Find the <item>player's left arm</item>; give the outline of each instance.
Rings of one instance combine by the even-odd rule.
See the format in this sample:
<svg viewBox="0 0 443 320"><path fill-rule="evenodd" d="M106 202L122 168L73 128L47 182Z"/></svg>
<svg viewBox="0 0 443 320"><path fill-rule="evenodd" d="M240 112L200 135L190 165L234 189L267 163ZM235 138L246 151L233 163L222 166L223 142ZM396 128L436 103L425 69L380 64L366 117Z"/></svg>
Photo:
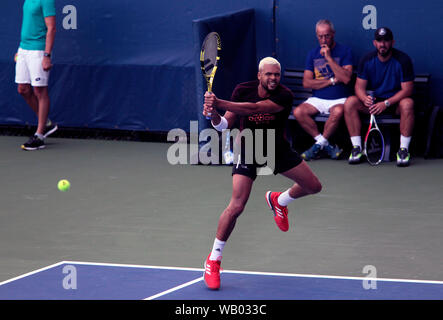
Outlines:
<svg viewBox="0 0 443 320"><path fill-rule="evenodd" d="M283 110L285 108L280 105L269 99L263 100L255 103L251 102L236 102L220 99L216 97L213 93L208 93L208 91L205 95L205 104L211 105L218 108L222 110L229 111L238 115L247 115L259 113L277 113Z"/></svg>
<svg viewBox="0 0 443 320"><path fill-rule="evenodd" d="M43 52L51 54L54 44L55 37L56 31L56 20L55 16L49 16L44 18L47 29L46 38L45 51ZM42 64L44 70L47 71L52 68L51 58L49 57L44 57Z"/></svg>

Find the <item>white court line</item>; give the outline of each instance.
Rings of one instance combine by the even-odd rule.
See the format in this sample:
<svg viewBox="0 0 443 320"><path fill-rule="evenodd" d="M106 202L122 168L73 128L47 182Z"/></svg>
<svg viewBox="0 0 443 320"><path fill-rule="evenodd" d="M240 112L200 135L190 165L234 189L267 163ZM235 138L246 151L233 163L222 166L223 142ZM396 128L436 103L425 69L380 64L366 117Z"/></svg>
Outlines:
<svg viewBox="0 0 443 320"><path fill-rule="evenodd" d="M40 272L56 267L60 265L64 264L64 262L59 262L52 265L47 266L36 270L10 279L2 282L0 282L0 286L17 280L27 277Z"/></svg>
<svg viewBox="0 0 443 320"><path fill-rule="evenodd" d="M341 276L321 275L302 274L282 273L263 272L243 271L225 270L222 272L227 273L239 274L260 275L272 276L293 277L315 278L324 279L330 279L353 280L367 280L365 281L371 280L391 282L398 282L415 283L438 284L443 284L443 281L425 280L402 279L382 278L360 277Z"/></svg>
<svg viewBox="0 0 443 320"><path fill-rule="evenodd" d="M144 299L142 300L151 300L155 299L159 297L170 293L186 287L201 281L203 280L203 276L199 278L195 279L178 286L172 288L151 296Z"/></svg>
<svg viewBox="0 0 443 320"><path fill-rule="evenodd" d="M70 264L85 265L100 266L119 267L132 268L153 269L175 270L184 271L200 271L204 272L202 268L192 268L161 266L144 265L128 264L103 263L90 262L72 261L62 261L61 264Z"/></svg>
<svg viewBox="0 0 443 320"><path fill-rule="evenodd" d="M357 280L371 280L393 282L419 283L430 284L443 284L443 281L425 280L402 279L382 278L357 277L341 276L321 275L286 273L262 272L232 270L223 270L222 273L243 274L254 275L271 276L296 277L330 279ZM84 265L118 267L151 269L172 270L185 271L196 271L203 272L204 268L188 268L164 266L141 265L129 264L101 263L93 262L71 261L62 261L57 263L25 274L5 281L0 283L2 285L31 275L63 264ZM196 278L194 281L198 282Z"/></svg>
<svg viewBox="0 0 443 320"><path fill-rule="evenodd" d="M250 271L230 270L223 270L222 273L244 274L255 275L273 276L294 277L316 278L329 279L357 280L376 280L380 281L401 282L423 283L430 284L443 284L443 281L427 280L400 279L388 278L381 278L359 277L340 276L322 275L287 273L261 272ZM202 268L185 268L181 267L161 266L144 265L124 264L103 263L89 262L63 261L68 264L91 265L102 266L123 267L138 268L161 269L169 270L188 271L199 271L203 272L205 270Z"/></svg>

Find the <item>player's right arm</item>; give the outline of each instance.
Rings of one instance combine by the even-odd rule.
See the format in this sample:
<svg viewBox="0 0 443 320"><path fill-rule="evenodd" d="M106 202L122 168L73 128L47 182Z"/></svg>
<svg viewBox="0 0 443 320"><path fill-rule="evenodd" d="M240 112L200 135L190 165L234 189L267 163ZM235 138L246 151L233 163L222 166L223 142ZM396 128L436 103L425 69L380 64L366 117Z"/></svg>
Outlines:
<svg viewBox="0 0 443 320"><path fill-rule="evenodd" d="M220 115L214 107L207 104L204 104L203 115L208 116L209 116L214 127L220 124L222 116ZM227 124L228 122L227 128L231 128L235 122L236 121L236 117L235 113L228 111L226 111L223 117L227 120Z"/></svg>

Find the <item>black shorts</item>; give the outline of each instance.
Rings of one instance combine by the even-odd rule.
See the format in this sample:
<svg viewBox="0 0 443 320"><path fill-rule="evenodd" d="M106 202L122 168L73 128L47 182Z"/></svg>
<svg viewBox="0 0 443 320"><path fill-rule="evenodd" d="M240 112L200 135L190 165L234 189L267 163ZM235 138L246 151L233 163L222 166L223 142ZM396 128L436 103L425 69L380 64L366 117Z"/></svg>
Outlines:
<svg viewBox="0 0 443 320"><path fill-rule="evenodd" d="M289 146L289 144L284 144L286 145L276 147L275 167L273 171L274 175L287 171L299 165L303 160L298 153ZM253 163L255 164L244 164L241 160L233 163L232 175L237 174L243 175L255 180L257 176L257 169L266 166L266 164L264 165Z"/></svg>

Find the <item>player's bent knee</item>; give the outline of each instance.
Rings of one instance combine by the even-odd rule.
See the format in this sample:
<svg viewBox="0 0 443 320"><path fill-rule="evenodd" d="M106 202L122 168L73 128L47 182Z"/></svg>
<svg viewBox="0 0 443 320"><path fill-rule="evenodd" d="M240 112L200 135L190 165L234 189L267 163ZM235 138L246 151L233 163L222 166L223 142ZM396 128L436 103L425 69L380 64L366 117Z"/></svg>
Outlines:
<svg viewBox="0 0 443 320"><path fill-rule="evenodd" d="M243 211L244 211L245 205L241 203L236 203L236 202L230 204L227 209L227 212L231 217L236 219L239 215L240 216Z"/></svg>
<svg viewBox="0 0 443 320"><path fill-rule="evenodd" d="M315 194L321 192L322 188L322 184L318 180L317 178L316 180L312 185L311 187L310 185L310 194Z"/></svg>
<svg viewBox="0 0 443 320"><path fill-rule="evenodd" d="M322 188L322 184L316 177L312 179L309 184L303 186L303 189L309 194L315 194L321 192Z"/></svg>

